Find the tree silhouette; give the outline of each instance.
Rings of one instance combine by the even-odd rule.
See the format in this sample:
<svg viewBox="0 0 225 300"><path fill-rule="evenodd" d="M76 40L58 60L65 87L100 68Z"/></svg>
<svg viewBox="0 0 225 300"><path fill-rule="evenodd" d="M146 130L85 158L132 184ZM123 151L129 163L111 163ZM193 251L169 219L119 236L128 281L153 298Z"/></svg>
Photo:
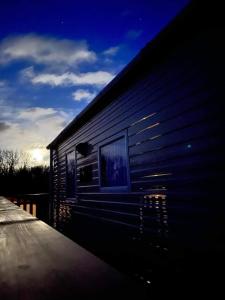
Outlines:
<svg viewBox="0 0 225 300"><path fill-rule="evenodd" d="M14 195L32 193L41 193L48 192L49 184L49 167L44 165L32 167L30 157L25 153L12 150L8 150L0 149L0 194L5 195Z"/></svg>

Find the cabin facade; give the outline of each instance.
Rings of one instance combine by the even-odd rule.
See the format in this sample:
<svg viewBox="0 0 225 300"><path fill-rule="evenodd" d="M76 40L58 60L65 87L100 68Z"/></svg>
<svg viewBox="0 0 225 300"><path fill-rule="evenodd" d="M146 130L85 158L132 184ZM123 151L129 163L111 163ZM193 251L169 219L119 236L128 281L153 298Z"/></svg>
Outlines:
<svg viewBox="0 0 225 300"><path fill-rule="evenodd" d="M166 283L171 274L176 274L174 278L181 281L195 265L194 276L203 275L206 268L213 268L210 259L213 257L221 262L224 256L224 200L223 196L224 172L224 76L225 63L224 54L224 24L218 7L194 1L152 41L148 44L128 66L63 130L49 146L51 161L52 200L54 225L59 229L80 240L88 247L93 241L94 252L116 263L121 257L127 271L134 273L148 283L157 278Z"/></svg>

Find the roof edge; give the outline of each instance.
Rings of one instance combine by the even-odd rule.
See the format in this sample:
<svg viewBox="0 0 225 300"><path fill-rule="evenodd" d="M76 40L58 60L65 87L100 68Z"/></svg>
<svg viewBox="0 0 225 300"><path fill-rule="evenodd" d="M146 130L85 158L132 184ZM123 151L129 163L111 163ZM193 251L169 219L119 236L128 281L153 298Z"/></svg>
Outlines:
<svg viewBox="0 0 225 300"><path fill-rule="evenodd" d="M169 39L168 35L171 35L183 26L187 19L190 19L193 9L196 10L196 4L201 6L200 1L195 1L193 0L184 7L156 36L141 49L138 53L111 82L110 81L89 104L70 122L46 148L50 149L59 144L69 133L71 129L75 127L76 123L78 125L81 120L85 118L92 109L98 104L100 100L107 96L110 92L116 88L121 80L125 78L130 71L134 69L143 59L148 54L152 52L156 52L158 47L160 46L162 41ZM78 126L77 129L81 127Z"/></svg>

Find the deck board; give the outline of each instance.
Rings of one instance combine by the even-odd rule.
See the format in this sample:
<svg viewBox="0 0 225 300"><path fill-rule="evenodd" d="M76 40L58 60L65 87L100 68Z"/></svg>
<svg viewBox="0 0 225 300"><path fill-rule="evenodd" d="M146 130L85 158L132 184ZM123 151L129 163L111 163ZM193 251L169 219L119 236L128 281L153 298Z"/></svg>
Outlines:
<svg viewBox="0 0 225 300"><path fill-rule="evenodd" d="M33 220L37 220L38 219L25 211L21 209L16 209L8 208L10 209L1 210L0 213L0 224L9 223L21 222Z"/></svg>
<svg viewBox="0 0 225 300"><path fill-rule="evenodd" d="M33 217L32 222L27 217L28 213L24 212L16 208L12 209L13 204L8 203L6 199L0 197L0 208L8 206L9 217L6 216L6 210L0 212L0 230L0 288L1 298L5 300L12 299L33 299L31 300L41 299L112 299L124 297L144 299L144 292L129 279L110 266L43 222ZM9 224L5 221L10 219Z"/></svg>

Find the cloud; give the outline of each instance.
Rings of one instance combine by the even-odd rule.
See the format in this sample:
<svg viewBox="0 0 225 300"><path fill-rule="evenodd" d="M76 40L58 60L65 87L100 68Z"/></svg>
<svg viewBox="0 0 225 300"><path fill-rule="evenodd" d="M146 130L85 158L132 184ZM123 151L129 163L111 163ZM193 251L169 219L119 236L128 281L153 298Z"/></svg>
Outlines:
<svg viewBox="0 0 225 300"><path fill-rule="evenodd" d="M111 47L104 51L103 54L107 56L114 56L119 51L120 47L118 46L114 46L116 47Z"/></svg>
<svg viewBox="0 0 225 300"><path fill-rule="evenodd" d="M4 88L7 84L8 83L4 80L0 80L0 88Z"/></svg>
<svg viewBox="0 0 225 300"><path fill-rule="evenodd" d="M7 109L8 114L7 117L7 125L4 121L0 123L0 132L1 148L6 149L21 150L26 152L30 152L34 148L45 148L59 133L78 112L73 111L65 111L61 109L36 107L24 108L16 108L8 106ZM48 163L48 152L46 149L45 154L46 159L45 163ZM2 119L2 107L0 107L0 119Z"/></svg>
<svg viewBox="0 0 225 300"><path fill-rule="evenodd" d="M136 39L141 35L143 31L141 30L130 30L126 33L126 37L129 39Z"/></svg>
<svg viewBox="0 0 225 300"><path fill-rule="evenodd" d="M13 91L14 90L13 88L7 80L0 80L0 102L3 99L7 98Z"/></svg>
<svg viewBox="0 0 225 300"><path fill-rule="evenodd" d="M38 120L48 119L48 118L56 116L59 113L53 108L33 107L32 107L25 110L23 110L18 113L18 117L25 120L35 121ZM61 113L62 115L62 112Z"/></svg>
<svg viewBox="0 0 225 300"><path fill-rule="evenodd" d="M52 37L42 36L34 34L29 34L25 35L21 35L8 37L2 40L0 44L0 64L6 64L16 60L24 60L33 62L33 63L51 66L54 64L59 65L74 66L82 62L94 62L97 58L95 52L89 50L88 46L86 41L76 41L65 39L57 39Z"/></svg>
<svg viewBox="0 0 225 300"><path fill-rule="evenodd" d="M43 73L36 75L35 74L32 67L31 67L22 71L22 73L21 73L23 77L29 79L34 85L39 84L43 84L53 86L51 87L58 86L71 86L86 85L103 86L105 85L113 79L114 75L110 73L105 71L101 71L82 73L78 73L68 72L60 74L48 73Z"/></svg>
<svg viewBox="0 0 225 300"><path fill-rule="evenodd" d="M79 102L81 101L85 101L89 102L94 99L94 98L96 95L96 93L92 92L88 91L90 90L79 89L75 91L72 95L74 100Z"/></svg>
<svg viewBox="0 0 225 300"><path fill-rule="evenodd" d="M34 71L34 67L33 66L29 66L31 67L28 67L24 69L19 72L20 74L21 79L32 79L35 75Z"/></svg>
<svg viewBox="0 0 225 300"><path fill-rule="evenodd" d="M0 122L0 132L4 131L10 128L10 126L4 122Z"/></svg>

